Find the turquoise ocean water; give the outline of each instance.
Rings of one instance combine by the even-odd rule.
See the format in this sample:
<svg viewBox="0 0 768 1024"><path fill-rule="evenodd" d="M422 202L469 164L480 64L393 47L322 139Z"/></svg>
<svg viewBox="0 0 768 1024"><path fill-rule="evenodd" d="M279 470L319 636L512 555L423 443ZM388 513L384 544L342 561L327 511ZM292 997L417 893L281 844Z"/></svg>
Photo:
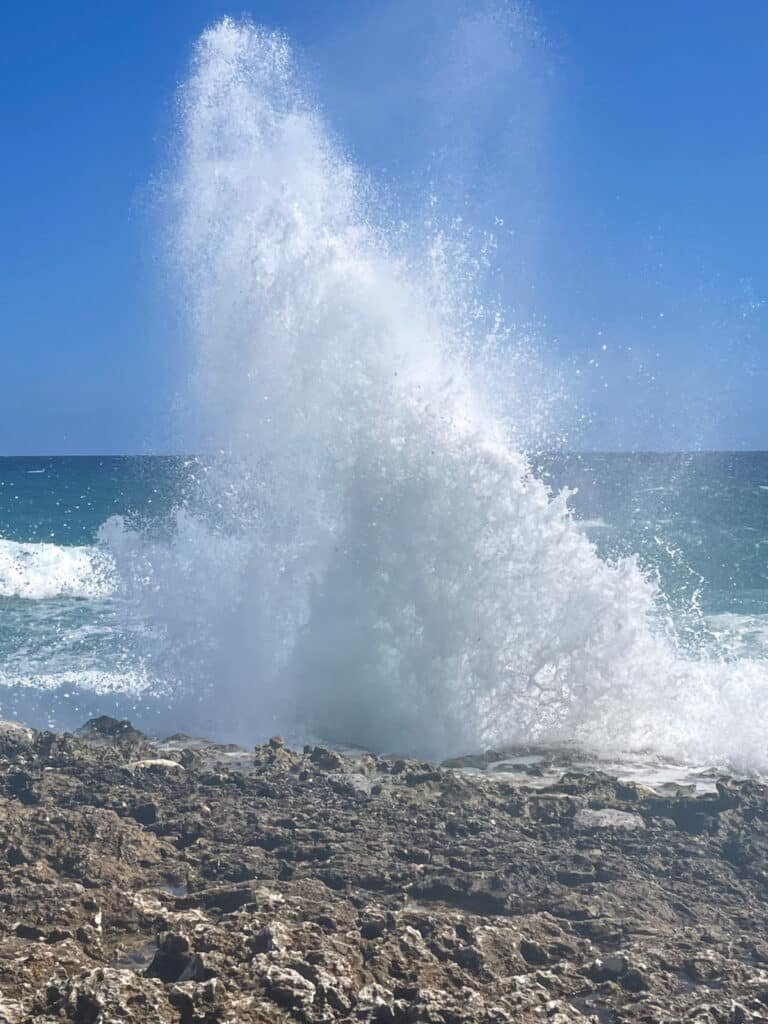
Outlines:
<svg viewBox="0 0 768 1024"><path fill-rule="evenodd" d="M104 540L104 524L117 515L130 529L157 537L172 534L174 509L184 504L188 480L196 475L197 461L172 457L116 458L0 458L0 714L25 718L37 725L71 726L97 711L172 719L165 681L157 676L157 658L149 671L143 655L148 644L162 642L144 611L132 608ZM532 459L532 467L555 491L567 486L575 491L568 500L574 515L605 558L614 560L635 552L645 570L659 582L662 601L692 652L699 643L718 650L724 659L746 656L763 660L768 654L768 453L715 453L707 454L625 454L547 455Z"/></svg>

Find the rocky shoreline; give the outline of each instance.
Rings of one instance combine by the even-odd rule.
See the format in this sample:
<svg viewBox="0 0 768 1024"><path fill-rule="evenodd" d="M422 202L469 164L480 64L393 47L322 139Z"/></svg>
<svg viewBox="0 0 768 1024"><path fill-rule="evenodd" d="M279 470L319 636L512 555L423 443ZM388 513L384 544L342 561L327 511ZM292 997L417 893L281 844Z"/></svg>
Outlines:
<svg viewBox="0 0 768 1024"><path fill-rule="evenodd" d="M74 734L40 733L11 722L0 726L0 1024L35 1022L178 1024L351 1021L383 1024L533 1021L565 1022L768 1021L768 788L757 781L711 777L706 786L644 785L572 763L550 778L538 759L497 755L444 765L313 747L295 753L277 738L251 752L180 736L154 743L127 723L101 717Z"/></svg>

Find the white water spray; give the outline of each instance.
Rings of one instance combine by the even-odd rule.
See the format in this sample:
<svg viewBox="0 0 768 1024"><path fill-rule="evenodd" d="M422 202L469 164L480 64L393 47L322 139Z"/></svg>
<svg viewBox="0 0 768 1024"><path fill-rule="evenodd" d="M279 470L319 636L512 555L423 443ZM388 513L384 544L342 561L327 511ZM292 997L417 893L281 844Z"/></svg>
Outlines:
<svg viewBox="0 0 768 1024"><path fill-rule="evenodd" d="M505 741L564 741L611 749L648 747L682 757L717 757L765 766L765 742L756 725L767 705L768 671L763 662L722 664L680 655L654 588L632 559L608 565L568 514L565 496L551 496L517 449L525 435L519 420L499 412L499 351L508 348L514 366L514 339L493 320L473 314L472 281L439 240L420 261L400 249L396 232L373 226L371 191L329 138L322 119L301 94L286 39L227 19L202 35L182 101L182 141L175 192L175 253L182 271L196 355L193 394L198 436L222 455L199 469L197 496L178 517L174 544L150 546L113 523L104 531L114 557L163 629L164 667L194 694L202 726L255 739L277 728L306 730L341 741L438 756ZM514 409L514 380L502 382Z"/></svg>

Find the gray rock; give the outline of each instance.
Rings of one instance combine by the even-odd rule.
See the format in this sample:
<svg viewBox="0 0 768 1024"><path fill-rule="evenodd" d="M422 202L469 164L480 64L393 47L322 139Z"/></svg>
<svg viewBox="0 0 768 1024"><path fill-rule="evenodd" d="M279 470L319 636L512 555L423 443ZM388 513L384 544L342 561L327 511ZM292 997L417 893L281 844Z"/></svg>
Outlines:
<svg viewBox="0 0 768 1024"><path fill-rule="evenodd" d="M600 959L595 960L589 969L589 976L594 982L601 983L608 981L616 981L626 974L629 968L629 965L626 957L619 955L615 955Z"/></svg>
<svg viewBox="0 0 768 1024"><path fill-rule="evenodd" d="M520 951L525 961L532 966L544 966L550 962L550 958L546 950L539 943L527 940L522 940L520 944Z"/></svg>
<svg viewBox="0 0 768 1024"><path fill-rule="evenodd" d="M286 928L277 921L264 926L256 932L251 945L255 953L282 952L290 945L289 934Z"/></svg>
<svg viewBox="0 0 768 1024"><path fill-rule="evenodd" d="M147 970L147 976L157 978L166 983L207 980L213 973L207 969L201 956L194 953L186 936L169 932L165 937Z"/></svg>
<svg viewBox="0 0 768 1024"><path fill-rule="evenodd" d="M117 744L128 743L133 744L141 742L146 738L143 733L136 729L128 719L119 720L107 715L104 715L91 719L74 734L93 743Z"/></svg>
<svg viewBox="0 0 768 1024"><path fill-rule="evenodd" d="M384 935L386 928L386 920L380 917L370 917L362 922L360 930L362 937L369 940L377 939Z"/></svg>
<svg viewBox="0 0 768 1024"><path fill-rule="evenodd" d="M370 797L372 789L372 781L362 773L357 773L331 772L328 776L334 786L334 788L362 794Z"/></svg>
<svg viewBox="0 0 768 1024"><path fill-rule="evenodd" d="M311 1009L315 997L316 989L315 985L296 970L275 965L271 965L266 973L265 984L268 991L273 1000L280 1006L290 1009L307 1011Z"/></svg>
<svg viewBox="0 0 768 1024"><path fill-rule="evenodd" d="M609 808L595 810L587 808L581 808L574 817L574 824L577 828L592 829L616 829L631 830L642 829L646 827L643 818L636 814Z"/></svg>
<svg viewBox="0 0 768 1024"><path fill-rule="evenodd" d="M0 720L0 754L12 754L19 750L32 747L35 735L34 730L25 726L20 723L8 720Z"/></svg>
<svg viewBox="0 0 768 1024"><path fill-rule="evenodd" d="M301 753L273 739L242 761L189 758L186 737L165 749L146 739L134 744L41 733L27 747L0 754L0 952L2 997L12 1024L110 1024L264 1024L268 1021L301 1024L490 1024L534 1020L562 1024L591 1017L637 1024L699 1019L706 1000L708 1024L740 1024L741 1019L768 1019L766 864L768 860L768 787L756 780L731 781L714 795L662 798L603 772L571 772L544 788L516 779L437 770L422 762L310 747ZM699 834L679 826L700 813L711 823ZM127 771L125 765L165 759L163 766ZM679 827L642 827L672 817Z"/></svg>
<svg viewBox="0 0 768 1024"><path fill-rule="evenodd" d="M621 977L620 984L627 992L636 993L646 990L650 987L645 974L636 968L632 968Z"/></svg>

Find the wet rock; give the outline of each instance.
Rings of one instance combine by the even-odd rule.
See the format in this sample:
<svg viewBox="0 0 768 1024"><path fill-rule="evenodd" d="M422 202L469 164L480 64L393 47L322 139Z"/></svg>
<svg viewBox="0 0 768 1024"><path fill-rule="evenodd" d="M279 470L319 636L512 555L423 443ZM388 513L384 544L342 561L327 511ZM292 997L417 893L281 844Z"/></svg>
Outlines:
<svg viewBox="0 0 768 1024"><path fill-rule="evenodd" d="M369 917L362 922L360 929L360 933L364 939L371 940L377 939L383 936L386 930L387 924L385 919L381 917Z"/></svg>
<svg viewBox="0 0 768 1024"><path fill-rule="evenodd" d="M290 945L289 933L286 927L276 921L259 929L254 935L250 945L255 953L282 952Z"/></svg>
<svg viewBox="0 0 768 1024"><path fill-rule="evenodd" d="M135 805L131 811L131 817L142 825L151 825L157 823L159 810L157 804L153 802L146 802Z"/></svg>
<svg viewBox="0 0 768 1024"><path fill-rule="evenodd" d="M9 845L6 851L6 859L10 867L19 866L28 863L29 859L27 854L22 846Z"/></svg>
<svg viewBox="0 0 768 1024"><path fill-rule="evenodd" d="M17 937L34 941L39 941L45 939L46 935L44 930L36 926L23 923L19 923L15 925L14 930Z"/></svg>
<svg viewBox="0 0 768 1024"><path fill-rule="evenodd" d="M638 993L649 988L649 984L645 974L636 968L632 968L624 973L620 980L620 984L627 992Z"/></svg>
<svg viewBox="0 0 768 1024"><path fill-rule="evenodd" d="M16 766L8 770L5 781L5 788L9 797L17 800L26 805L32 805L40 802L40 797L35 788L35 778L28 772Z"/></svg>
<svg viewBox="0 0 768 1024"><path fill-rule="evenodd" d="M193 981L203 981L212 977L212 973L205 965L202 958L191 950L189 941L183 934L168 933L163 939L147 971L147 977L156 978L165 983Z"/></svg>
<svg viewBox="0 0 768 1024"><path fill-rule="evenodd" d="M462 967L475 973L479 972L482 968L483 964L483 957L481 952L474 946L466 946L458 949L455 955L456 962Z"/></svg>
<svg viewBox="0 0 768 1024"><path fill-rule="evenodd" d="M146 739L143 733L136 729L129 720L119 720L106 715L102 715L89 720L78 730L75 735L92 743L119 744L137 744Z"/></svg>
<svg viewBox="0 0 768 1024"><path fill-rule="evenodd" d="M538 943L527 940L522 940L520 944L520 951L526 963L535 966L542 966L548 964L550 961L549 953Z"/></svg>

